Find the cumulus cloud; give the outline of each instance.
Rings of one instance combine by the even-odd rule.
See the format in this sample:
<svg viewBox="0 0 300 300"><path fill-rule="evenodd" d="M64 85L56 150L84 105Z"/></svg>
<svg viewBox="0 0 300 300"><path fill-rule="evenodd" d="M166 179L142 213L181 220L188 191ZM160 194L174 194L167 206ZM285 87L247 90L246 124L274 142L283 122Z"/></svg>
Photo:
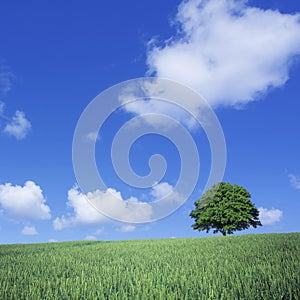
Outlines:
<svg viewBox="0 0 300 300"><path fill-rule="evenodd" d="M35 227L33 226L26 226L22 229L21 233L24 235L37 235L38 233Z"/></svg>
<svg viewBox="0 0 300 300"><path fill-rule="evenodd" d="M214 106L226 105L237 106L257 99L261 94L265 93L271 88L279 87L285 84L289 77L289 70L295 57L300 54L300 14L284 14L274 10L265 10L247 5L247 1L237 0L190 0L182 2L178 9L177 17L174 21L178 26L177 34L159 45L152 41L147 55L147 61L150 73L158 76L172 79L190 86L204 96L209 103Z"/></svg>
<svg viewBox="0 0 300 300"><path fill-rule="evenodd" d="M46 204L46 200L43 195L42 189L37 184L32 181L27 181L24 186L15 185L15 186L10 183L2 184L0 186L0 204L4 212L4 214L11 218L18 220L46 220L51 218L50 209Z"/></svg>
<svg viewBox="0 0 300 300"><path fill-rule="evenodd" d="M59 230L69 227L80 225L99 224L99 223L108 222L110 219L102 214L91 205L91 203L97 207L99 207L110 216L114 216L114 218L125 220L129 222L138 222L148 217L151 213L151 207L148 203L140 202L135 197L131 197L127 200L122 198L121 193L114 189L110 188L105 191L96 190L96 191L85 194L81 193L77 187L71 188L68 193L68 207L74 211L71 214L55 219L53 223L54 229Z"/></svg>
<svg viewBox="0 0 300 300"><path fill-rule="evenodd" d="M293 188L298 189L300 189L300 179L295 175L291 174L290 173L288 177L289 177L290 184L291 184Z"/></svg>
<svg viewBox="0 0 300 300"><path fill-rule="evenodd" d="M158 200L168 196L169 194L173 193L174 189L172 185L171 185L166 182L161 182L163 183L159 183L153 186L151 193L152 196L154 196L155 200Z"/></svg>
<svg viewBox="0 0 300 300"><path fill-rule="evenodd" d="M86 195L80 192L78 188L74 187L68 191L68 200L67 205L73 212L67 216L63 216L59 218L56 218L53 222L54 229L59 230L70 227L78 225L95 224L103 222L107 219L104 215L100 214L88 201L88 199Z"/></svg>
<svg viewBox="0 0 300 300"><path fill-rule="evenodd" d="M168 210L172 207L176 208L177 207L185 201L185 197L175 190L177 189L173 187L173 186L166 182L160 182L162 183L155 184L152 188L151 194L153 197L153 202L158 206L156 207L154 206L158 212L158 215L160 210Z"/></svg>
<svg viewBox="0 0 300 300"><path fill-rule="evenodd" d="M24 112L20 111L17 110L11 121L6 125L3 131L5 133L9 135L13 136L18 140L24 139L30 130L31 128L31 123L27 120L25 115Z"/></svg>
<svg viewBox="0 0 300 300"><path fill-rule="evenodd" d="M145 222L145 220L156 219L155 211L159 215L161 211L170 207L176 207L184 201L183 197L173 189L175 188L166 182L161 182L153 186L149 196L153 198L151 203L139 201L136 197L129 197L127 200L122 197L121 193L112 188L109 188L104 191L97 190L86 194L82 193L76 185L68 191L68 198L67 205L70 210L68 214L56 218L53 222L53 226L55 230L61 230L65 228L83 225L92 225L99 224L111 221L111 219L98 211L95 207L117 220L130 223L136 223ZM96 236L103 233L103 228L101 228L91 235ZM129 231L133 230L132 224L128 227L123 227Z"/></svg>
<svg viewBox="0 0 300 300"><path fill-rule="evenodd" d="M264 225L272 225L275 223L279 222L282 218L283 213L281 210L272 208L271 210L261 207L259 209L258 207L259 213L259 218L263 226Z"/></svg>

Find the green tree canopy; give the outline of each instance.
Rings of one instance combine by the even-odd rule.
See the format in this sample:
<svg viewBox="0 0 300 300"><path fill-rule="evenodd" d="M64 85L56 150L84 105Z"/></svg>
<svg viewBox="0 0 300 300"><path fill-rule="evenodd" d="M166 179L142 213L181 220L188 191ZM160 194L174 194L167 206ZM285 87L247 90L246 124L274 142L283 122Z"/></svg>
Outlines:
<svg viewBox="0 0 300 300"><path fill-rule="evenodd" d="M207 234L212 228L214 233L221 232L224 236L227 234L233 234L233 232L248 229L251 225L255 228L262 225L259 219L259 211L251 201L251 195L246 189L236 184L232 185L227 182L223 182L216 184L205 193L200 199L195 202L195 209L190 212L191 218L195 219L195 223L192 225L193 229L201 231L206 230Z"/></svg>

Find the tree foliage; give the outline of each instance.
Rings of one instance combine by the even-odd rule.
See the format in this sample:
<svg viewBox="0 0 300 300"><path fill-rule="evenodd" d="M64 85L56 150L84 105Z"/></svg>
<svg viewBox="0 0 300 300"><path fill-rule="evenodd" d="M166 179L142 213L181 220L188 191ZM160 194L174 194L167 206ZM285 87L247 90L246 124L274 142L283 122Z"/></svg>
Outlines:
<svg viewBox="0 0 300 300"><path fill-rule="evenodd" d="M195 202L195 209L190 212L191 218L195 219L195 223L192 225L193 229L201 231L206 230L207 234L212 228L214 233L221 232L224 236L227 234L232 234L236 231L244 230L252 226L255 228L262 225L259 219L259 211L251 201L251 195L246 189L238 185L232 185L227 182L223 182L216 184L203 195L200 199Z"/></svg>

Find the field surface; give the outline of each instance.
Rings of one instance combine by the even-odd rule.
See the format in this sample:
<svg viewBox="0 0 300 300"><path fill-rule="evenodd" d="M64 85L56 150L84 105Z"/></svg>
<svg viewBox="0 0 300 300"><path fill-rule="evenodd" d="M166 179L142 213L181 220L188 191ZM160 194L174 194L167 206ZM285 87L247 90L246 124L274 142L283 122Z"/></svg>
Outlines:
<svg viewBox="0 0 300 300"><path fill-rule="evenodd" d="M43 299L146 299L177 300L192 299L243 299L247 300L300 299L300 233L276 234L248 235L232 237L214 237L191 239L175 239L98 242L75 242L21 245L0 245L0 299L28 299L32 300Z"/></svg>

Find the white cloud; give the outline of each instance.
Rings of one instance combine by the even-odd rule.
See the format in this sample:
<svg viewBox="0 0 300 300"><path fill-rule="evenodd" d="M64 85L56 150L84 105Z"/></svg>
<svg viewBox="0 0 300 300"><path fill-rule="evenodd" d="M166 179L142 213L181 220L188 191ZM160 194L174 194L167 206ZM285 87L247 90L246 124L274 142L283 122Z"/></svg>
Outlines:
<svg viewBox="0 0 300 300"><path fill-rule="evenodd" d="M37 235L38 233L35 227L33 226L26 226L22 229L21 233L24 235Z"/></svg>
<svg viewBox="0 0 300 300"><path fill-rule="evenodd" d="M174 187L168 183L166 182L160 182L162 183L155 184L152 188L151 194L154 198L153 201L157 203L158 207L161 207L158 209L165 209L169 207L179 207L177 206L185 201L185 197L176 191Z"/></svg>
<svg viewBox="0 0 300 300"><path fill-rule="evenodd" d="M96 241L97 239L97 237L93 235L87 235L85 238L85 240Z"/></svg>
<svg viewBox="0 0 300 300"><path fill-rule="evenodd" d="M133 232L136 228L136 226L128 224L129 225L123 225L120 229L119 231L124 233L127 232Z"/></svg>
<svg viewBox="0 0 300 300"><path fill-rule="evenodd" d="M265 10L245 5L247 1L231 0L191 0L182 2L178 9L178 13L175 20L179 26L177 35L163 42L161 46L154 46L152 41L147 56L149 72L158 76L172 79L185 84L193 88L206 98L209 103L214 106L225 105L240 105L257 99L260 94L267 92L270 88L279 87L285 84L289 77L289 71L294 57L300 55L300 14L284 14L274 10ZM136 111L142 111L140 103Z"/></svg>
<svg viewBox="0 0 300 300"><path fill-rule="evenodd" d="M98 190L85 194L79 191L77 185L68 191L68 196L67 207L71 210L68 214L56 218L53 222L53 226L55 230L61 230L65 228L83 225L90 225L101 224L112 220L99 212L95 207L117 220L130 223L136 223L145 222L145 220L156 219L153 209L151 204L155 203L154 207L158 214L163 210L168 208L169 206L176 207L184 200L182 196L174 190L173 186L165 182L154 184L150 193L153 203L149 203L140 201L135 197L131 197L127 199L123 199L121 193L112 188L102 191ZM105 231L102 227L92 234L94 236L100 235ZM125 229L133 229L132 224L131 227L124 227Z"/></svg>
<svg viewBox="0 0 300 300"><path fill-rule="evenodd" d="M95 224L103 222L107 219L104 215L100 214L88 201L87 196L79 191L76 186L68 191L68 199L67 206L73 210L73 213L67 216L63 216L59 218L56 218L53 222L54 229L61 230L61 229L78 225Z"/></svg>
<svg viewBox="0 0 300 300"><path fill-rule="evenodd" d="M85 239L86 240L98 240L97 236L98 238L98 236L103 234L104 232L104 228L100 228L98 229L94 232L93 233L86 236Z"/></svg>
<svg viewBox="0 0 300 300"><path fill-rule="evenodd" d="M95 192L91 192L84 194L79 191L77 187L71 188L68 193L68 201L67 205L73 210L73 213L67 216L63 216L55 219L53 223L54 229L59 230L69 227L80 225L98 224L110 221L110 219L102 214L93 207L90 203L100 208L110 216L112 216L117 219L121 219L130 222L138 222L148 217L151 213L151 207L148 203L139 202L136 198L132 197L126 200L123 199L120 192L110 188L105 191L96 190Z"/></svg>
<svg viewBox="0 0 300 300"><path fill-rule="evenodd" d="M282 219L283 212L281 210L272 208L271 210L261 207L259 209L258 207L259 213L259 218L263 226L264 225L271 225L278 222Z"/></svg>
<svg viewBox="0 0 300 300"><path fill-rule="evenodd" d="M31 124L26 118L24 112L20 111L17 110L11 121L5 127L3 131L5 133L9 135L13 136L18 140L24 139L28 133L31 128Z"/></svg>
<svg viewBox="0 0 300 300"><path fill-rule="evenodd" d="M49 243L54 243L59 241L55 239L49 239Z"/></svg>
<svg viewBox="0 0 300 300"><path fill-rule="evenodd" d="M122 220L128 222L139 222L145 219L151 215L152 211L151 206L145 202L140 202L136 197L131 197L127 199L123 199L121 193L109 187L106 191L97 190L93 192L87 194L88 200L103 211L107 213L107 215L111 216L118 220Z"/></svg>
<svg viewBox="0 0 300 300"><path fill-rule="evenodd" d="M174 190L173 186L172 186L166 182L162 182L157 184L152 187L151 195L154 196L155 200L158 200L168 196L170 194L174 192Z"/></svg>
<svg viewBox="0 0 300 300"><path fill-rule="evenodd" d="M150 125L155 128L163 130L167 132L170 130L174 131L174 126L178 126L180 122L183 123L192 130L197 122L195 118L198 117L199 111L199 107L204 108L206 102L195 95L192 91L181 85L175 84L168 80L160 80L156 78L149 78L141 82L134 82L126 86L119 95L119 102L124 106L125 111L138 115L125 124L128 129L136 129L144 125ZM194 117L191 116L193 113Z"/></svg>
<svg viewBox="0 0 300 300"><path fill-rule="evenodd" d="M6 120L7 122L6 126L4 127L3 132L9 135L13 136L18 140L24 139L30 130L31 128L31 124L26 118L24 112L17 110L12 118L8 117L9 116L4 115L4 111L5 103L0 101L0 118ZM13 81L15 77L9 67L0 62L0 96L5 97L7 93L11 90Z"/></svg>
<svg viewBox="0 0 300 300"><path fill-rule="evenodd" d="M296 176L292 174L290 174L288 175L290 183L291 184L293 188L298 189L300 189L300 179Z"/></svg>
<svg viewBox="0 0 300 300"><path fill-rule="evenodd" d="M0 185L0 204L5 214L14 219L21 220L25 219L38 220L45 220L51 218L50 209L46 204L46 200L43 195L41 188L37 184L32 181L27 181L24 186L15 185L14 186L10 183Z"/></svg>

